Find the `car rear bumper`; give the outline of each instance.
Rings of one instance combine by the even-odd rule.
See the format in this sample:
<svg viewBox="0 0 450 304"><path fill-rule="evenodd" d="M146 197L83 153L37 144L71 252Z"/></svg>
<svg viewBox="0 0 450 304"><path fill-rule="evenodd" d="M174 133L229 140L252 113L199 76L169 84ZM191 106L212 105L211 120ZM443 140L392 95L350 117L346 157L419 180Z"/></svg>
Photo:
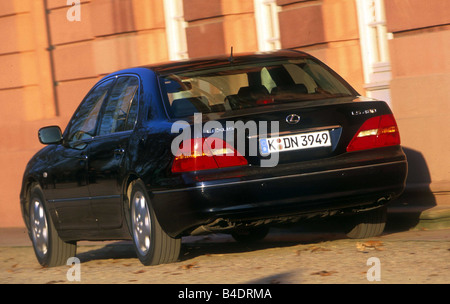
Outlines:
<svg viewBox="0 0 450 304"><path fill-rule="evenodd" d="M152 203L160 223L167 233L176 236L199 226L213 222L218 219L222 219L233 222L252 221L260 219L269 219L367 206L372 205L381 199L389 200L398 196L403 192L407 173L407 162L402 151L401 156L393 158L389 161L373 163L365 163L361 160L359 165L347 163L347 167L334 168L318 170L305 170L301 172L293 173L299 168L276 168L285 175L277 174L273 169L271 175L261 176L254 174L250 176L243 175L224 179L206 180L184 188L156 191L152 191Z"/></svg>

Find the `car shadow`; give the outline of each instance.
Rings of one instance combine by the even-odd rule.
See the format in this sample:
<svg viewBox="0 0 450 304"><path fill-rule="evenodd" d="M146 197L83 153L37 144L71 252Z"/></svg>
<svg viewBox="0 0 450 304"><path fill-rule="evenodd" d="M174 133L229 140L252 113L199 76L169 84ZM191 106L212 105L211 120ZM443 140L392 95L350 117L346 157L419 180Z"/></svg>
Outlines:
<svg viewBox="0 0 450 304"><path fill-rule="evenodd" d="M419 223L422 212L437 205L435 196L431 190L430 185L432 181L429 169L425 158L422 153L407 147L402 147L408 161L408 174L406 182L406 187L404 192L400 197L393 201L388 206L388 213L386 230L391 231L406 231L412 229Z"/></svg>
<svg viewBox="0 0 450 304"><path fill-rule="evenodd" d="M111 259L115 260L122 259L138 259L134 249L133 244L129 241L117 241L115 242L107 242L107 244L100 248L98 248L99 244L101 246L102 243L94 244L96 243L90 243L87 245L79 244L79 247L83 247L83 252L77 253L76 257L80 260L81 263L85 263L90 261L99 260L107 260ZM90 247L95 247L96 249L89 250Z"/></svg>
<svg viewBox="0 0 450 304"><path fill-rule="evenodd" d="M230 254L243 253L268 249L273 248L277 248L290 247L298 245L313 245L322 242L346 238L345 234L330 232L309 232L299 231L298 228L291 229L283 228L272 228L271 232L263 240L245 243L235 241L230 235L224 234L216 234L193 237L186 237L183 241L182 250L180 256L180 261L186 261L199 256L222 254Z"/></svg>
<svg viewBox="0 0 450 304"><path fill-rule="evenodd" d="M266 238L260 241L245 243L237 242L229 234L212 234L208 235L183 237L180 255L179 262L188 261L197 257L210 255L243 253L268 249L273 248L279 248L300 245L317 244L322 242L346 238L345 234L334 232L304 230L304 226L300 227L299 226L286 228L273 228ZM83 251L76 254L82 264L92 261L130 259L138 259L134 247L131 241L118 241L116 242L108 242L103 246L99 248L100 243L81 243L79 247ZM94 249L89 250L90 246Z"/></svg>
<svg viewBox="0 0 450 304"><path fill-rule="evenodd" d="M302 245L320 246L320 243L344 239L348 239L342 227L342 222L343 218L332 218L318 219L287 226L281 226L273 227L268 235L263 240L245 243L235 241L230 234L212 234L197 236L191 236L183 237L180 255L178 262L185 262L202 256L246 253L274 248L292 247ZM104 260L134 259L138 262L134 247L131 241L119 241L115 242L108 242L102 247L98 248L99 245L92 243L88 245L82 245L83 252L76 254L81 263ZM399 232L399 228L396 225L394 228L390 227L385 230L384 235ZM89 247L96 247L90 251Z"/></svg>

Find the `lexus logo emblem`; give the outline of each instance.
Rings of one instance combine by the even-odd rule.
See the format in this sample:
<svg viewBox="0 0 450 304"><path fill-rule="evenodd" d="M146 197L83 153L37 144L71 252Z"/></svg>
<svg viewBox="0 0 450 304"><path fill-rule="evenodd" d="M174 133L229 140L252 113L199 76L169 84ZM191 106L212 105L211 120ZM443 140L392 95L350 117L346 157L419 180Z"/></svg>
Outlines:
<svg viewBox="0 0 450 304"><path fill-rule="evenodd" d="M300 122L300 116L296 114L291 114L286 117L286 122L289 124L296 124Z"/></svg>

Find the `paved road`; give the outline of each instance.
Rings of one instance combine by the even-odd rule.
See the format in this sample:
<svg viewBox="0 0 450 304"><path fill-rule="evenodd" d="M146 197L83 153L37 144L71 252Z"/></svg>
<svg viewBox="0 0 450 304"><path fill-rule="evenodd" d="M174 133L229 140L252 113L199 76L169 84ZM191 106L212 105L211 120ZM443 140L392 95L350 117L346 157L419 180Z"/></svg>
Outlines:
<svg viewBox="0 0 450 304"><path fill-rule="evenodd" d="M441 230L393 232L387 233L380 237L363 240L350 240L339 234L325 233L303 233L284 230L275 230L262 241L248 246L234 242L228 235L214 235L184 238L181 258L177 263L147 267L142 266L136 258L132 246L129 242L109 242L103 243L79 242L77 257L80 261L79 268L64 266L49 269L40 267L34 256L33 250L23 231L3 231L3 241L0 241L0 283L87 283L158 283L162 284L207 283L266 283L270 284L305 283L366 283L370 284L389 283L450 283L450 230ZM68 273L71 280L79 273L79 281L68 281ZM9 245L5 236L10 236ZM13 232L19 237L12 237Z"/></svg>

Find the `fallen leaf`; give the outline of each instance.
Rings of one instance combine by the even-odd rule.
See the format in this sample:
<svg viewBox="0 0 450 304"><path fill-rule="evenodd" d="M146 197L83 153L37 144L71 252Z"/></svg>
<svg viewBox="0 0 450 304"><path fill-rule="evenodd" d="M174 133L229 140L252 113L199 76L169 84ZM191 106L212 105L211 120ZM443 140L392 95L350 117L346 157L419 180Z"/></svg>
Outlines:
<svg viewBox="0 0 450 304"><path fill-rule="evenodd" d="M367 250L367 249L374 250L384 250L383 246L383 242L379 241L368 240L370 241L362 242L364 243L358 242L356 243L356 247L358 251L362 251L363 252Z"/></svg>
<svg viewBox="0 0 450 304"><path fill-rule="evenodd" d="M46 284L52 284L63 283L66 281L60 280L53 280L45 283Z"/></svg>
<svg viewBox="0 0 450 304"><path fill-rule="evenodd" d="M310 249L311 252L326 251L330 251L330 249L322 248L324 247L315 246L311 246Z"/></svg>
<svg viewBox="0 0 450 304"><path fill-rule="evenodd" d="M311 275L329 276L335 273L337 273L337 271L326 271L324 270L322 271L311 273Z"/></svg>
<svg viewBox="0 0 450 304"><path fill-rule="evenodd" d="M181 266L181 269L187 270L193 268L197 268L198 266L197 267L197 262L192 262L194 263L186 264Z"/></svg>
<svg viewBox="0 0 450 304"><path fill-rule="evenodd" d="M370 247L374 247L383 246L383 242L382 241L378 241L368 240L370 241L364 242L364 244L365 246Z"/></svg>
<svg viewBox="0 0 450 304"><path fill-rule="evenodd" d="M360 251L365 251L365 247L362 243L358 242L357 241L356 246L357 250Z"/></svg>

